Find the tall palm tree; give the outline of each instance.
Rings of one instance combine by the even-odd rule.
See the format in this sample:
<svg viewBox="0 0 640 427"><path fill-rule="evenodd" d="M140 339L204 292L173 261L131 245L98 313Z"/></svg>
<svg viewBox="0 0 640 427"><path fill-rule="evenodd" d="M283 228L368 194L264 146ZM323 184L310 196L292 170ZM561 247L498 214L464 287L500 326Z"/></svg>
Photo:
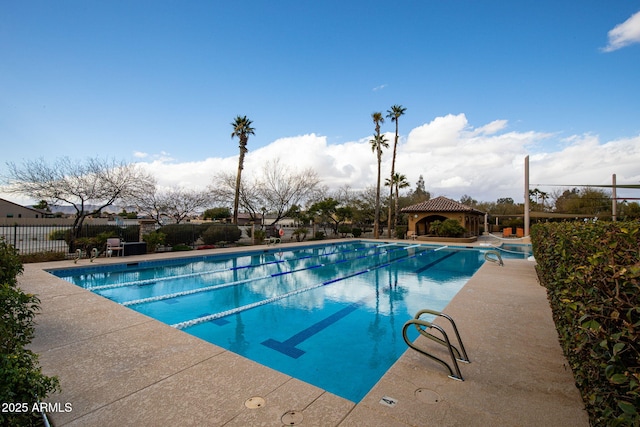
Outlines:
<svg viewBox="0 0 640 427"><path fill-rule="evenodd" d="M400 105L393 105L390 110L387 110L387 118L390 118L392 122L395 122L395 138L393 147L393 151L391 167L391 172L390 176L391 182L393 182L395 171L396 153L399 136L398 120L400 116L404 115L406 109ZM388 237L391 238L391 212L392 206L391 201L393 198L393 192L394 190L393 185L390 185L390 195L388 213ZM397 212L397 206L396 209Z"/></svg>
<svg viewBox="0 0 640 427"><path fill-rule="evenodd" d="M399 188L406 188L410 186L405 175L403 174L396 173L393 178L393 180L388 179L390 178L385 179L385 186L390 186L395 188L395 194L392 193L392 197L394 201L394 229L397 228L398 215L399 205Z"/></svg>
<svg viewBox="0 0 640 427"><path fill-rule="evenodd" d="M238 213L241 179L241 175L243 168L245 154L248 152L247 146L249 135L254 135L254 128L251 127L252 121L245 116L239 116L239 114L231 124L233 131L230 138L238 137L239 141L239 147L240 151L235 189L234 205L233 212L233 224L238 225Z"/></svg>
<svg viewBox="0 0 640 427"><path fill-rule="evenodd" d="M379 238L379 227L380 205L380 191L382 148L388 148L388 143L384 137L380 133L380 124L384 122L384 119L381 112L376 112L372 114L373 121L375 124L375 135L374 139L370 140L372 151L376 152L378 169L377 172L377 179L376 196L374 220L374 238Z"/></svg>

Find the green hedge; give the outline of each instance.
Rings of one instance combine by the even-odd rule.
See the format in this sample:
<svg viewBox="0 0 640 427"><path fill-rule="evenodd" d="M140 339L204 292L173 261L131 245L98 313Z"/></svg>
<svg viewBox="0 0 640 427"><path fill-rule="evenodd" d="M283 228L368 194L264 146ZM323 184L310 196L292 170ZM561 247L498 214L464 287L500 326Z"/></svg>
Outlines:
<svg viewBox="0 0 640 427"><path fill-rule="evenodd" d="M210 224L195 224L187 223L185 224L169 224L161 227L160 230L165 236L165 244L173 247L178 245L195 246L197 242L200 238L203 232L209 228Z"/></svg>
<svg viewBox="0 0 640 427"><path fill-rule="evenodd" d="M0 237L0 402L4 404L20 404L17 411L9 407L0 410L0 426L21 426L42 425L38 412L32 411L34 404L43 399L51 392L59 391L59 380L55 377L49 377L43 374L38 362L38 355L27 348L33 339L35 331L35 315L39 308L39 299L34 295L23 292L17 285L17 276L23 273L23 266L16 249Z"/></svg>
<svg viewBox="0 0 640 427"><path fill-rule="evenodd" d="M453 219L447 219L443 221L437 220L432 222L430 226L431 232L440 237L462 237L466 231L464 227L457 221Z"/></svg>
<svg viewBox="0 0 640 427"><path fill-rule="evenodd" d="M231 242L236 243L240 238L243 232L235 225L211 225L204 231L202 235L202 239L205 244L217 244L221 242Z"/></svg>
<svg viewBox="0 0 640 427"><path fill-rule="evenodd" d="M532 245L540 279L546 287L561 344L572 369L577 386L581 393L592 425L640 425L640 338L640 222L619 222L615 223L599 221L595 223L551 223L534 225L531 230Z"/></svg>

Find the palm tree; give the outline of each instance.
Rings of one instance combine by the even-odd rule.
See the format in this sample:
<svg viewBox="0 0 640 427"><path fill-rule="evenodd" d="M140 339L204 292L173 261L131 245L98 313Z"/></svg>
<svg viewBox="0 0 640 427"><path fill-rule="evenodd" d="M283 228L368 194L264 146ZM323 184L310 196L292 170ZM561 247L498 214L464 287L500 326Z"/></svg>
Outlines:
<svg viewBox="0 0 640 427"><path fill-rule="evenodd" d="M380 133L380 124L384 122L384 119L381 112L376 112L372 114L373 121L375 124L375 129L376 133L374 139L370 140L372 151L376 152L378 169L377 174L377 179L376 196L374 220L374 238L379 238L379 226L380 204L380 191L381 169L382 148L388 148L388 143L384 137Z"/></svg>
<svg viewBox="0 0 640 427"><path fill-rule="evenodd" d="M397 223L398 219L397 215L399 208L399 188L406 188L410 186L409 182L407 180L406 176L402 174L396 173L394 176L392 182L388 177L385 181L385 186L395 187L395 196L392 190L392 197L394 200L394 229L397 228Z"/></svg>
<svg viewBox="0 0 640 427"><path fill-rule="evenodd" d="M254 128L251 127L252 121L245 116L240 116L238 115L232 123L233 131L230 138L239 137L239 146L240 150L237 175L235 188L235 192L233 214L233 224L238 225L238 213L241 179L241 175L243 168L244 159L245 155L248 151L247 146L249 135L254 135Z"/></svg>
<svg viewBox="0 0 640 427"><path fill-rule="evenodd" d="M400 116L404 115L406 109L400 105L393 105L390 110L387 110L387 118L390 118L392 122L395 122L395 137L393 149L390 178L393 183L395 173L395 169L396 153L399 136L398 120ZM393 187L391 184L390 189L390 197L388 215L388 237L391 238L391 201L393 198ZM397 205L396 210L397 212Z"/></svg>

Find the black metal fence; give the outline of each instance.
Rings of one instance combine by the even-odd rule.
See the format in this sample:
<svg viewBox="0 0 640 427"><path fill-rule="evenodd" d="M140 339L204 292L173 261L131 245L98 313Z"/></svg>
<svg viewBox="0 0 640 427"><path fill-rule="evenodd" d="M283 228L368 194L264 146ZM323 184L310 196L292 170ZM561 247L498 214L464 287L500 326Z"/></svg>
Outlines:
<svg viewBox="0 0 640 427"><path fill-rule="evenodd" d="M125 227L111 225L97 225L87 224L80 228L77 238L73 236L73 227L69 225L22 225L14 224L12 225L0 225L0 238L4 238L6 242L12 245L22 254L30 254L44 252L73 252L76 245L90 239L105 240L109 237L117 237L126 242L139 242L139 225L133 225Z"/></svg>
<svg viewBox="0 0 640 427"><path fill-rule="evenodd" d="M123 226L104 224L84 224L75 237L72 225L60 225L46 224L26 225L15 224L11 225L0 225L0 238L4 238L6 242L12 245L23 255L46 252L56 252L73 253L78 249L89 252L93 247L102 248L106 243L106 239L110 237L116 237L127 243L140 242L140 225L134 225ZM188 223L166 225L158 229L164 236L164 246L173 247L181 245L195 247L199 245L237 242L244 237L243 229L226 224L214 224L210 223L196 224Z"/></svg>

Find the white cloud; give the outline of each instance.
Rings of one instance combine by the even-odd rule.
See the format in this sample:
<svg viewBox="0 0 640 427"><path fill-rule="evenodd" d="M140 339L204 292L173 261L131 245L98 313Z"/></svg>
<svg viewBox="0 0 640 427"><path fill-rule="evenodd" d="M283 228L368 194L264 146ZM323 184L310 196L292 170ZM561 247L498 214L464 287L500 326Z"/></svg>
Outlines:
<svg viewBox="0 0 640 427"><path fill-rule="evenodd" d="M508 121L498 120L475 127L469 124L464 114L441 116L409 131L407 138L401 136L397 151L396 171L406 176L413 190L420 175L424 178L427 190L434 196L443 195L457 200L466 194L480 201L494 201L502 197L511 197L517 202L524 201L524 158L530 154L530 183L572 186L610 184L612 174L616 174L618 184L640 184L640 135L601 143L598 136L589 134L571 136L558 141L553 134L531 131L524 132L508 131ZM355 141L329 145L326 137L314 133L278 139L267 145L250 151L246 156L243 176L248 178L261 171L265 162L277 158L289 169L300 171L310 167L316 171L325 185L334 190L346 184L356 191L374 185L377 173L376 157L369 144L370 135ZM156 177L160 188L182 187L193 189L206 189L213 181L213 177L220 171L236 173L238 156L212 157L200 161L179 163L168 153L149 154L140 165ZM383 153L382 174L383 181L389 175L391 166L391 147ZM639 197L636 190L629 190L630 194L623 197ZM553 151L545 148L544 142L553 142ZM0 195L20 203L14 195ZM387 138L392 144L393 134L387 133ZM542 191L551 191L546 186Z"/></svg>
<svg viewBox="0 0 640 427"><path fill-rule="evenodd" d="M528 152L529 148L548 138L548 134L536 132L499 132L507 127L507 121L498 120L474 129L468 122L464 114L437 117L431 122L414 129L410 132L406 143L398 149L397 171L406 175L412 186L417 180L419 175L423 175L427 189L434 196L443 195L456 199L465 194L482 201L494 201L500 197L511 197L517 200L523 195L523 171L524 159Z"/></svg>
<svg viewBox="0 0 640 427"><path fill-rule="evenodd" d="M414 129L409 133L405 149L409 152L423 152L429 149L433 150L440 149L444 152L452 150L452 146L451 142L458 140L461 134L466 130L468 123L465 114L454 115L450 114L444 117L437 117L432 121Z"/></svg>
<svg viewBox="0 0 640 427"><path fill-rule="evenodd" d="M640 11L632 15L629 19L618 25L608 32L608 45L602 50L606 52L611 52L635 43L640 43Z"/></svg>
<svg viewBox="0 0 640 427"><path fill-rule="evenodd" d="M494 120L494 121L475 130L475 133L481 135L491 135L496 133L506 128L508 121L506 120Z"/></svg>
<svg viewBox="0 0 640 427"><path fill-rule="evenodd" d="M563 150L530 159L530 183L555 184L570 186L591 185L608 185L612 183L612 175L616 174L617 184L640 184L640 171L637 166L640 162L640 136L601 143L598 137L589 134L580 136L573 136L566 139L567 145ZM636 191L633 197L639 197Z"/></svg>
<svg viewBox="0 0 640 427"><path fill-rule="evenodd" d="M424 178L427 190L434 196L444 195L456 199L466 194L480 201L494 201L502 197L511 197L518 202L524 201L524 158L530 154L530 184L585 185L609 184L613 173L617 174L617 183L639 183L640 136L601 143L596 135L576 135L563 139L560 151L545 151L543 143L553 139L553 134L531 131L524 132L508 131L508 121L496 120L475 128L469 124L464 114L439 117L409 131L407 138L401 137L397 151L396 172L406 175L412 190L421 174ZM308 168L314 169L321 178L323 184L334 190L346 184L356 191L374 185L377 172L376 158L369 144L370 136L354 141L338 144L328 144L326 137L314 133L278 139L266 146L251 151L246 155L243 176L248 178L261 171L265 162L277 158L288 167L299 171ZM176 163L165 153L156 161L141 164L157 177L160 186L167 187L178 185L189 188L205 189L218 171L236 172L238 156L223 158L209 158L199 162ZM383 181L390 172L391 147L383 153L382 175ZM393 135L388 132L387 139L392 143Z"/></svg>

